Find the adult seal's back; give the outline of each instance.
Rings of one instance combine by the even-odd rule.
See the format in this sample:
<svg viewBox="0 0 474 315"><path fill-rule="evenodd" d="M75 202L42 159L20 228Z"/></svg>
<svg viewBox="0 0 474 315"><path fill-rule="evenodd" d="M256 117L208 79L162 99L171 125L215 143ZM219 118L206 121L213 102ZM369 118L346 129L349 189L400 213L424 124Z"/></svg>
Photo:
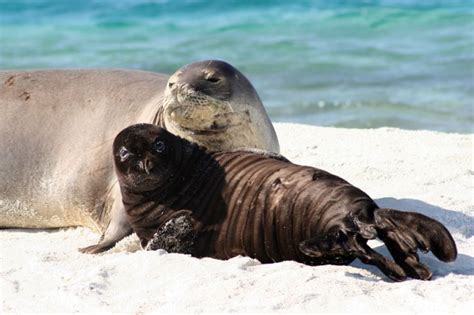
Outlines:
<svg viewBox="0 0 474 315"><path fill-rule="evenodd" d="M244 147L279 152L279 146L274 130L259 98L251 84L238 70L223 61L202 61L183 67L170 77L160 74L141 71L117 70L76 70L8 71L0 72L0 148L2 155L0 162L0 227L39 228L52 228L72 226L85 226L104 233L101 242L83 250L91 253L102 252L132 231L124 218L122 201L114 173L110 149L114 138L119 131L131 124L140 122L157 124L184 138L200 143L211 151Z"/></svg>

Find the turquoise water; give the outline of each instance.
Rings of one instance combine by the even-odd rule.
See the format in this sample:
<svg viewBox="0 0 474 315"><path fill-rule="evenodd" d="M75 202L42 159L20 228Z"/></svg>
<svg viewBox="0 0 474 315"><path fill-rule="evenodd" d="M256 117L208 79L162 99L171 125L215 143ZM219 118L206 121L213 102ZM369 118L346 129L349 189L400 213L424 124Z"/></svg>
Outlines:
<svg viewBox="0 0 474 315"><path fill-rule="evenodd" d="M329 126L369 128L387 126L409 129L425 129L465 133L474 132L474 1L402 1L219 1L83 0L79 1L55 0L0 0L0 69L119 67L172 73L180 66L197 60L214 58L228 61L242 71L254 84L274 121L287 121Z"/></svg>

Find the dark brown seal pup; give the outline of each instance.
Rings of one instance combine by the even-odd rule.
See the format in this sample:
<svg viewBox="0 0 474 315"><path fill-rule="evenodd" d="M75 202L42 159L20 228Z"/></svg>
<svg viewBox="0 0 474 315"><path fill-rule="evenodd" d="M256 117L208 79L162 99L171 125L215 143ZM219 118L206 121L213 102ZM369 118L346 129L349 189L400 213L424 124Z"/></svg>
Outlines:
<svg viewBox="0 0 474 315"><path fill-rule="evenodd" d="M115 165L129 222L145 247L163 247L179 252L188 252L197 257L204 256L225 259L238 255L250 256L266 263L288 260L295 260L309 265L332 264L347 264L358 258L365 263L374 265L393 280L400 281L409 277L426 280L431 278L432 274L428 267L420 263L416 250L431 251L442 261L453 261L457 255L456 246L450 234L442 224L421 214L379 208L367 194L337 176L312 167L295 165L278 156L244 151L233 151L209 153L197 145L174 135L154 125L141 124L128 127L118 134L114 142L114 153ZM367 241L377 237L384 242L394 258L395 262L377 253L367 245ZM183 246L179 246L179 239L183 238Z"/></svg>

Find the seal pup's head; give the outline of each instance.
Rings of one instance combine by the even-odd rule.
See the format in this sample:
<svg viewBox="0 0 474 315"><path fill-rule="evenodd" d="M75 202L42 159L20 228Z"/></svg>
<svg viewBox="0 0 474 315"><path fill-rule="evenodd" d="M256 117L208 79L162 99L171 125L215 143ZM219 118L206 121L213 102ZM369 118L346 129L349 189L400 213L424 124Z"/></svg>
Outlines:
<svg viewBox="0 0 474 315"><path fill-rule="evenodd" d="M113 152L116 172L121 188L136 193L143 193L155 190L163 187L177 174L183 153L183 146L189 149L194 145L170 133L164 129L155 125L149 124L137 124L128 127L123 130L116 136L113 146Z"/></svg>
<svg viewBox="0 0 474 315"><path fill-rule="evenodd" d="M261 143L266 141L259 139L257 135L267 130L256 132L255 126L264 129L267 124L273 130L267 115L259 97L253 86L243 74L231 65L225 62L216 60L209 60L192 63L181 68L170 77L165 91L163 103L164 111L164 121L167 129L173 133L196 142L212 151L234 149L241 146L258 148L277 151L278 149L264 147Z"/></svg>

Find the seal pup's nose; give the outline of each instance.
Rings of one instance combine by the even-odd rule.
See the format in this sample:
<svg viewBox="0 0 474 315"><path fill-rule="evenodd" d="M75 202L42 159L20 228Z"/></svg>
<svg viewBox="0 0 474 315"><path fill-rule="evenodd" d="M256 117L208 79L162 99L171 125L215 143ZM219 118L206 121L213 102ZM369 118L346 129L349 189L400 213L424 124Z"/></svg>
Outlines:
<svg viewBox="0 0 474 315"><path fill-rule="evenodd" d="M147 157L146 156L143 160L139 161L139 167L143 170L149 175L152 170L154 167L154 165L152 161Z"/></svg>

